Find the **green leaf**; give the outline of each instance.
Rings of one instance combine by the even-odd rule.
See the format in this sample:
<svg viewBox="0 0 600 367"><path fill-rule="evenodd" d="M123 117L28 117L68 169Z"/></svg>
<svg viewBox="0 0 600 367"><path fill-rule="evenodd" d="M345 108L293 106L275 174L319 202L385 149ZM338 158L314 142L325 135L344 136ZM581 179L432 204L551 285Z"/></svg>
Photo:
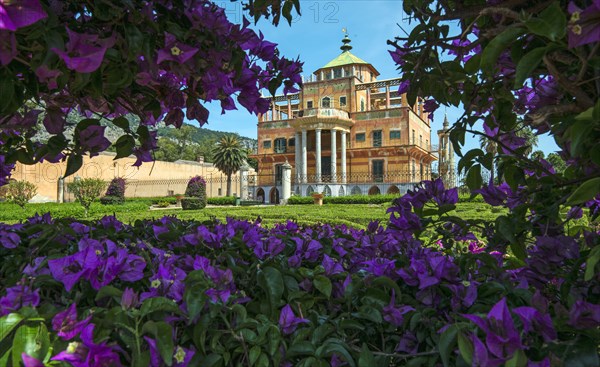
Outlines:
<svg viewBox="0 0 600 367"><path fill-rule="evenodd" d="M361 351L359 357L358 366L361 367L376 367L377 365L375 361L374 357L372 353L369 349L366 343L363 343Z"/></svg>
<svg viewBox="0 0 600 367"><path fill-rule="evenodd" d="M67 177L75 173L82 167L83 163L83 159L81 155L77 154L72 154L68 157L67 162L67 164L65 173L64 177Z"/></svg>
<svg viewBox="0 0 600 367"><path fill-rule="evenodd" d="M460 353L464 360L470 365L472 364L472 358L474 351L474 347L471 341L462 333L458 333L458 344Z"/></svg>
<svg viewBox="0 0 600 367"><path fill-rule="evenodd" d="M324 342L323 346L318 349L318 356L321 357L326 356L330 356L334 353L336 353L343 357L346 362L351 366L349 367L355 367L356 365L352 356L348 351L343 342L337 339L332 338Z"/></svg>
<svg viewBox="0 0 600 367"><path fill-rule="evenodd" d="M508 28L493 39L485 48L482 53L480 67L483 72L491 75L495 69L500 54L508 48L512 42L514 42L517 38L525 33L525 30L521 28Z"/></svg>
<svg viewBox="0 0 600 367"><path fill-rule="evenodd" d="M315 352L315 348L313 344L307 341L298 341L289 347L286 353L286 357L291 357L304 355L309 356L313 356Z"/></svg>
<svg viewBox="0 0 600 367"><path fill-rule="evenodd" d="M116 299L119 300L122 296L123 291L115 287L109 285L101 288L96 295L95 300L96 301L107 297L111 297Z"/></svg>
<svg viewBox="0 0 600 367"><path fill-rule="evenodd" d="M597 177L586 181L572 193L565 204L566 205L575 205L583 203L592 199L600 193L600 177Z"/></svg>
<svg viewBox="0 0 600 367"><path fill-rule="evenodd" d="M468 188L472 191L476 190L481 188L483 181L481 174L481 166L480 164L476 164L470 168L467 174L466 181Z"/></svg>
<svg viewBox="0 0 600 367"><path fill-rule="evenodd" d="M264 290L267 295L267 299L269 303L271 313L271 317L274 317L277 311L278 306L283 294L284 289L284 285L283 278L280 271L278 269L271 267L266 267L257 273L257 277L258 283L260 287Z"/></svg>
<svg viewBox="0 0 600 367"><path fill-rule="evenodd" d="M508 367L523 367L527 365L528 360L523 350L518 349L514 354L506 363L505 366Z"/></svg>
<svg viewBox="0 0 600 367"><path fill-rule="evenodd" d="M13 99L15 94L15 87L11 79L13 78L7 78L3 76L2 79L2 83L0 83L0 111L3 115L7 115L11 113L13 103Z"/></svg>
<svg viewBox="0 0 600 367"><path fill-rule="evenodd" d="M561 39L566 35L567 23L566 16L558 2L554 2L538 15L538 17L531 18L524 23L530 31L534 34L548 38L553 41Z"/></svg>
<svg viewBox="0 0 600 367"><path fill-rule="evenodd" d="M459 330L456 325L451 325L444 331L440 337L438 347L442 361L445 367L449 366L451 354L453 354L454 348L457 342L457 335Z"/></svg>
<svg viewBox="0 0 600 367"><path fill-rule="evenodd" d="M592 340L588 338L584 338L580 336L567 350L566 355L562 356L564 361L564 366L575 367L596 367L600 366L600 358L597 351L597 347L598 345L597 340Z"/></svg>
<svg viewBox="0 0 600 367"><path fill-rule="evenodd" d="M254 364L258 359L261 354L262 351L260 346L256 345L251 348L249 354L249 362L250 366L254 365Z"/></svg>
<svg viewBox="0 0 600 367"><path fill-rule="evenodd" d="M40 323L34 326L26 325L21 325L14 335L12 347L12 360L13 366L20 366L22 362L22 353L24 353L39 360L44 360L50 348L50 341L48 331L44 323Z"/></svg>
<svg viewBox="0 0 600 367"><path fill-rule="evenodd" d="M591 251L586 262L586 267L584 279L585 281L589 281L594 277L596 264L600 261L600 246L595 246Z"/></svg>
<svg viewBox="0 0 600 367"><path fill-rule="evenodd" d="M514 85L514 89L518 89L522 88L524 83L526 79L532 76L533 72L538 66L541 62L543 57L549 49L546 47L539 47L529 52L522 57L519 61L516 67L515 80Z"/></svg>
<svg viewBox="0 0 600 367"><path fill-rule="evenodd" d="M172 364L174 352L174 347L172 334L173 332L171 326L165 322L161 321L157 322L152 321L148 321L143 325L142 332L144 334L149 334L153 336L156 341L156 345L163 360L167 366L171 366Z"/></svg>
<svg viewBox="0 0 600 367"><path fill-rule="evenodd" d="M19 325L24 317L17 313L11 313L0 318L0 342L4 340L12 331L15 327Z"/></svg>
<svg viewBox="0 0 600 367"><path fill-rule="evenodd" d="M155 312L167 312L177 314L182 314L182 312L175 302L171 300L164 297L153 297L145 300L142 304L140 310L141 317L147 316L149 314Z"/></svg>
<svg viewBox="0 0 600 367"><path fill-rule="evenodd" d="M125 117L121 116L112 120L113 124L117 126L126 131L130 131L129 122Z"/></svg>
<svg viewBox="0 0 600 367"><path fill-rule="evenodd" d="M322 275L317 275L313 281L315 288L328 298L330 298L332 290L332 284L329 278L326 277Z"/></svg>

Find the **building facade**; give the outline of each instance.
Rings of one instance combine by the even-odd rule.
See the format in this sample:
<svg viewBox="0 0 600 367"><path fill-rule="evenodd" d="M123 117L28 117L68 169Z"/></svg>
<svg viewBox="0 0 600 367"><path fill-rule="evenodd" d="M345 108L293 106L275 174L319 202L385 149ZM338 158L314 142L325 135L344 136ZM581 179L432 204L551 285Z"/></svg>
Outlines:
<svg viewBox="0 0 600 367"><path fill-rule="evenodd" d="M302 90L295 94L279 95L270 98L271 110L258 118L258 151L253 157L258 160L258 171L252 188L255 199L278 204L281 191L282 166L288 161L292 166L292 192L296 195L306 196L314 192L321 192L330 196L342 196L356 194L403 193L420 181L431 178L431 163L437 159L431 144L431 122L423 108L423 101L419 98L414 106L409 106L405 95L397 94L400 78L377 80L380 74L374 66L351 53L350 40L347 35L342 42L342 53L305 80Z"/></svg>

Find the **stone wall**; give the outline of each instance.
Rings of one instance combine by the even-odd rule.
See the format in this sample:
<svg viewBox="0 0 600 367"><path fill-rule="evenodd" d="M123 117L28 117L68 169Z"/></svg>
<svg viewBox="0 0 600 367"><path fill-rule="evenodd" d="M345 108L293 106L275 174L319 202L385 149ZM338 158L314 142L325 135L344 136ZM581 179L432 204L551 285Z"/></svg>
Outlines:
<svg viewBox="0 0 600 367"><path fill-rule="evenodd" d="M226 176L217 169L210 163L188 161L166 162L162 161L148 162L138 167L133 166L136 158L130 157L114 160L115 154L106 152L92 158L84 157L84 163L80 170L65 180L66 184L76 177L87 178L99 178L107 182L116 177L124 177L128 184L126 190L126 197L160 197L184 192L188 179L196 175L202 175L207 181L207 197L226 196ZM17 164L12 174L12 178L32 182L37 186L37 195L33 201L41 202L48 201L59 201L59 178L64 175L66 168L66 162L53 164L45 162L34 165L27 165ZM232 193L239 193L239 178L237 174L233 176ZM68 194L64 199L69 200Z"/></svg>

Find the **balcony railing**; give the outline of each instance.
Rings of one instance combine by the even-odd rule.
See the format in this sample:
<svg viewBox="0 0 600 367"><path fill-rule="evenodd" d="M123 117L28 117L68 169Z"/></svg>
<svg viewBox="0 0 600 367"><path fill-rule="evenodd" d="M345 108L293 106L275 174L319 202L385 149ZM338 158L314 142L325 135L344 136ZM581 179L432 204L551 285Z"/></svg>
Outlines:
<svg viewBox="0 0 600 367"><path fill-rule="evenodd" d="M349 120L350 118L349 113L345 111L333 108L314 108L310 109L306 109L299 112L299 117L336 117Z"/></svg>

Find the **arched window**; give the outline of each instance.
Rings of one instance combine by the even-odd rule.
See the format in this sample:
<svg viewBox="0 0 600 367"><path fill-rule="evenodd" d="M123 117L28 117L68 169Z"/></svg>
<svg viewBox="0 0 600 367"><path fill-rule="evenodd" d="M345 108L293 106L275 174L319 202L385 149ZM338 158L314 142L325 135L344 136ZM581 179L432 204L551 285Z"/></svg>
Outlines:
<svg viewBox="0 0 600 367"><path fill-rule="evenodd" d="M360 104L360 109L361 113L363 111L365 111L365 101L363 97L361 97Z"/></svg>
<svg viewBox="0 0 600 367"><path fill-rule="evenodd" d="M321 107L326 108L330 108L331 102L331 101L330 97L324 97L322 100Z"/></svg>

